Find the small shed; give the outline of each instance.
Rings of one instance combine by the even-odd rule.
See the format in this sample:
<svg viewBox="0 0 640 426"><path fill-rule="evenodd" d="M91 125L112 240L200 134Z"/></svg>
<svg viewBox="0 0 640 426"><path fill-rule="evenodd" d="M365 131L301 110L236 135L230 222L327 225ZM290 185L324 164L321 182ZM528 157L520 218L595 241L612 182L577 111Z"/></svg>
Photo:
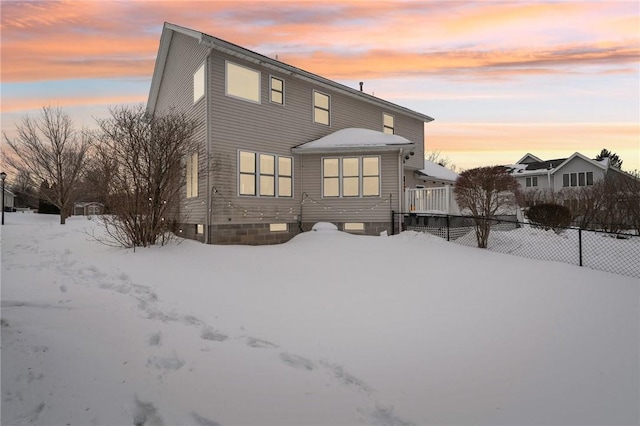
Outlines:
<svg viewBox="0 0 640 426"><path fill-rule="evenodd" d="M99 215L104 213L104 204L97 202L76 202L74 204L73 215L82 215L86 216Z"/></svg>

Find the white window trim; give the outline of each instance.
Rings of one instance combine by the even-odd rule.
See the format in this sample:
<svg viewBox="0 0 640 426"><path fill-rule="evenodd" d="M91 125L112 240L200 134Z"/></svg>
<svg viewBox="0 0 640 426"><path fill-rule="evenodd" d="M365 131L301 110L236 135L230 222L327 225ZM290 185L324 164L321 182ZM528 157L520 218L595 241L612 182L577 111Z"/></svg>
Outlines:
<svg viewBox="0 0 640 426"><path fill-rule="evenodd" d="M381 175L382 161L381 156L377 155L363 155L359 156L333 156L321 157L321 192L322 198L328 198L332 199L341 198L353 199L362 198L380 198L382 181ZM359 162L359 196L343 196L343 159L347 158L358 158ZM364 190L363 179L365 177L372 177L375 175L364 175L363 162L364 158L378 158L378 174L376 175L378 179L378 195L363 195ZM325 196L324 185L325 180L324 171L324 159L338 159L338 185L339 195L335 196Z"/></svg>
<svg viewBox="0 0 640 426"><path fill-rule="evenodd" d="M293 157L285 155L280 155L271 153L254 151L243 149L238 149L236 154L237 160L236 168L237 182L237 197L261 198L259 197L272 199L275 198L290 199L294 199L294 161ZM241 174L240 169L240 152L247 152L255 155L255 173L253 173L255 181L255 194L253 195L240 193L240 178ZM270 176L274 176L274 195L260 195L260 155L273 156L275 161L274 170L275 175L267 175ZM279 179L280 175L279 170L279 158L289 158L291 161L291 176L287 175L283 175L283 177L290 177L291 181L291 196L287 196L279 195Z"/></svg>
<svg viewBox="0 0 640 426"><path fill-rule="evenodd" d="M252 68L233 62L234 61L225 60L225 96L232 98L237 99L255 104L261 104L261 91L262 79L261 72ZM254 72L258 74L258 101L252 99L232 94L229 93L228 80L228 64L242 68Z"/></svg>
<svg viewBox="0 0 640 426"><path fill-rule="evenodd" d="M288 223L270 223L269 226L270 232L288 232Z"/></svg>
<svg viewBox="0 0 640 426"><path fill-rule="evenodd" d="M364 232L365 228L365 226L363 222L347 222L343 223L343 230L346 232Z"/></svg>
<svg viewBox="0 0 640 426"><path fill-rule="evenodd" d="M562 182L562 188L573 188L593 186L595 183L595 175L593 171L582 171L580 172L575 172L563 173L562 176L563 181ZM580 185L580 176L582 173L584 176L584 185ZM565 186L564 183L565 176L568 176L568 185ZM572 175L575 175L575 185L572 185L571 178L572 180ZM591 183L587 183L589 182L588 175L591 174Z"/></svg>
<svg viewBox="0 0 640 426"><path fill-rule="evenodd" d="M284 106L285 104L285 80L282 78L273 75L269 75L269 99L270 103L271 103ZM273 89L272 85L273 79L276 79L282 82L282 92L281 90L282 97L282 101L281 103L272 101L272 97Z"/></svg>
<svg viewBox="0 0 640 426"><path fill-rule="evenodd" d="M314 89L312 92L312 122L315 124L319 124L325 126L331 127L332 119L331 97L332 96L328 94ZM315 96L316 93L327 96L328 100L328 107L327 111L328 119L328 123L324 123L316 121L316 117L315 112L316 111ZM317 108L324 110L324 109L320 107Z"/></svg>

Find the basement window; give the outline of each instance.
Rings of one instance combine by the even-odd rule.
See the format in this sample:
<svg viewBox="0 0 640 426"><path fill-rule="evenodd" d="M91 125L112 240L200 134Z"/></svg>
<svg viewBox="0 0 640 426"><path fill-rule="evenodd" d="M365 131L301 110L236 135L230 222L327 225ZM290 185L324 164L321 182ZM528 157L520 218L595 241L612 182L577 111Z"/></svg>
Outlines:
<svg viewBox="0 0 640 426"><path fill-rule="evenodd" d="M273 232L284 232L288 231L288 228L287 223L274 223L270 224L270 231Z"/></svg>

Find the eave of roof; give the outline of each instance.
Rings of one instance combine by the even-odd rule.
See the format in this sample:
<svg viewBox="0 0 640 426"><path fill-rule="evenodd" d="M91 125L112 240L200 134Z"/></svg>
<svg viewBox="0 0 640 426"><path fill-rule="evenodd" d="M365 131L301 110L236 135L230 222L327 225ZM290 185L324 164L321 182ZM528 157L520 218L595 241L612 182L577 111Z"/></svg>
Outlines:
<svg viewBox="0 0 640 426"><path fill-rule="evenodd" d="M198 31L165 22L163 29L151 85L147 106L148 111L154 112L159 89L173 31L198 39L199 43L211 48L278 71L300 79L312 82L322 87L333 89L355 98L425 122L432 122L434 118L379 98L293 66L281 62L234 44Z"/></svg>

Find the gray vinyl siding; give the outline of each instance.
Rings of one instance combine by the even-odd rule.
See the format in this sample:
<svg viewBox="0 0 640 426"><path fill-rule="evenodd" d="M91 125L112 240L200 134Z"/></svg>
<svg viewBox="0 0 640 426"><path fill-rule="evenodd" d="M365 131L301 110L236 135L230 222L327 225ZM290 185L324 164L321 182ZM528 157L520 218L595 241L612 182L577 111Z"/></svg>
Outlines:
<svg viewBox="0 0 640 426"><path fill-rule="evenodd" d="M194 150L198 150L198 196L186 200L186 181L184 172L182 182L179 222L194 224L204 224L206 215L206 123L205 116L207 95L194 104L193 99L193 75L206 59L207 49L199 45L190 37L174 32L172 37L155 111L159 113L167 112L173 109L186 113L189 118L197 120L200 124L194 136L194 147L189 150L192 154Z"/></svg>
<svg viewBox="0 0 640 426"><path fill-rule="evenodd" d="M344 128L357 127L381 131L383 109L374 105L359 101L343 94L285 74L218 52L213 52L210 92L212 98L210 115L212 162L212 184L215 189L212 206L212 223L239 223L258 220L272 222L299 221L303 191L309 192L310 185L321 185L321 174L302 169L302 165L312 167L304 156L292 155L291 148L316 139ZM253 197L237 196L237 153L239 149L254 152L289 156L293 157L294 172L293 198ZM261 100L259 104L225 96L225 64L226 60L261 72ZM409 160L415 164L416 169L422 167L424 126L422 121L394 113L396 120L396 133L416 143L415 155ZM331 96L330 126L314 123L312 98L314 89ZM397 201L397 153L385 154L384 169L382 176L383 194L393 193ZM269 103L269 79L272 75L285 81L285 105ZM387 220L390 216L388 207L384 214L376 214L370 220ZM395 171L390 182L389 166Z"/></svg>
<svg viewBox="0 0 640 426"><path fill-rule="evenodd" d="M605 174L605 170L590 163L581 158L576 156L571 161L555 171L553 175L554 189L563 189L563 174L585 172L593 172L593 179L594 183L603 179Z"/></svg>
<svg viewBox="0 0 640 426"><path fill-rule="evenodd" d="M379 155L381 159L380 174L381 188L380 197L332 197L322 198L322 158L329 157L338 157L334 155L302 155L302 178L307 196L302 207L302 221L307 222L315 222L324 221L336 223L353 222L391 222L391 209L398 211L399 190L398 153L391 153L377 154L373 153L365 155Z"/></svg>

